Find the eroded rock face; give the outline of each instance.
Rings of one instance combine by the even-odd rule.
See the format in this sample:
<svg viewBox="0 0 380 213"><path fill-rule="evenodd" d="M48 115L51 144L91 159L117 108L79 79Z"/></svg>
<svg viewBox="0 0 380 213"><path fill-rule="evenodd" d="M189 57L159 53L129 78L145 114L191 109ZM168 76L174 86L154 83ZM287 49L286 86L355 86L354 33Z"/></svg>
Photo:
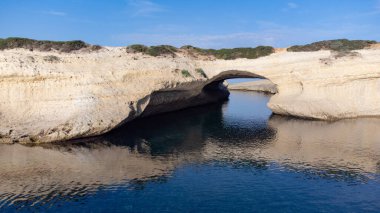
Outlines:
<svg viewBox="0 0 380 213"><path fill-rule="evenodd" d="M277 88L275 84L268 80L259 80L257 81L243 82L239 83L229 84L228 87L229 90L252 91L254 91L268 93L274 94L277 93Z"/></svg>
<svg viewBox="0 0 380 213"><path fill-rule="evenodd" d="M380 75L380 50L376 49L357 50L358 55L352 56L337 57L329 51L305 52L291 53L287 52L281 53L275 53L270 56L252 60L216 61L205 70L213 70L214 75L222 75L225 73L232 76L234 71L223 71L226 70L247 70L257 75L265 77L277 85L278 93L271 98L268 104L269 108L275 113L284 115L288 115L306 118L329 120L367 116L378 116L380 113L380 83L379 79Z"/></svg>
<svg viewBox="0 0 380 213"><path fill-rule="evenodd" d="M0 122L0 141L5 142L46 142L98 135L108 131L143 114L147 108L151 114L167 111L169 105L174 110L196 104L201 104L225 98L226 92L222 92L219 98L210 99L204 88L211 83L234 77L262 77L268 79L278 86L278 93L272 97L268 105L274 113L318 119L336 119L363 116L380 116L380 49L358 50L359 55L335 58L329 51L307 52L278 52L266 57L256 59L208 60L195 59L179 52L177 57L153 57L136 53L127 53L124 48L104 48L95 52L60 53L31 51L20 49L5 50L0 52ZM219 89L224 88L219 83ZM179 106L178 103L186 103Z"/></svg>

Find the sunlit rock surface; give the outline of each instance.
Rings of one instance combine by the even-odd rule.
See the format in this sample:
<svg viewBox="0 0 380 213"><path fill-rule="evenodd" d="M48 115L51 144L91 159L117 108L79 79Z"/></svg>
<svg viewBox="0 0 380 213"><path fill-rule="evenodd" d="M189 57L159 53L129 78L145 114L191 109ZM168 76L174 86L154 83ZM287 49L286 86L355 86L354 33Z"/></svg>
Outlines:
<svg viewBox="0 0 380 213"><path fill-rule="evenodd" d="M275 94L277 91L276 85L271 82L272 81L266 80L257 80L259 81L254 81L237 83L229 84L228 87L229 90L233 90L250 91L265 92Z"/></svg>
<svg viewBox="0 0 380 213"><path fill-rule="evenodd" d="M218 83L227 78L240 77L259 77L266 78L277 85L278 93L271 98L268 105L274 113L309 118L330 120L363 116L380 116L380 68L380 49L358 50L359 55L336 58L329 51L307 52L278 52L266 57L254 59L219 60L197 59L181 53L174 57L153 57L136 53L129 53L123 48L104 48L98 51L69 53L42 52L17 49L0 51L0 137L2 142L46 142L98 135L106 132L144 114L150 115L214 101L225 98L228 92L216 97L214 92L224 88ZM201 68L207 78L201 73L197 72Z"/></svg>

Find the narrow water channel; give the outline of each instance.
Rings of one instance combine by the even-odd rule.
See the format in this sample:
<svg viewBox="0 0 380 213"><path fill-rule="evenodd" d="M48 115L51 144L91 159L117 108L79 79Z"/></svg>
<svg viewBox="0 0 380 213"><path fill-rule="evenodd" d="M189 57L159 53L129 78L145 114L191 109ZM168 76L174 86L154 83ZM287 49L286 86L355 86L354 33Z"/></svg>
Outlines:
<svg viewBox="0 0 380 213"><path fill-rule="evenodd" d="M378 212L380 207L380 119L376 118L348 119L335 122L311 121L273 115L266 105L270 96L261 93L232 91L228 102L187 109L176 112L164 114L138 120L99 138L65 143L45 144L41 146L9 145L0 145L0 212L28 211L65 212L75 212L78 208L86 212L276 212Z"/></svg>

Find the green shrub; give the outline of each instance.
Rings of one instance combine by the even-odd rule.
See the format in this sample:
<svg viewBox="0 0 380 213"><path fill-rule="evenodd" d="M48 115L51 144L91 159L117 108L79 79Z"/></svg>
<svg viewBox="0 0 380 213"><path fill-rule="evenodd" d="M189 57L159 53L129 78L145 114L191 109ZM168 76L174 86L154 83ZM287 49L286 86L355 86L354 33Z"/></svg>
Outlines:
<svg viewBox="0 0 380 213"><path fill-rule="evenodd" d="M183 50L185 50L191 53L196 53L202 55L208 55L213 56L219 59L232 59L243 58L254 59L260 57L269 55L274 52L274 48L267 46L259 46L255 48L245 48L223 49L218 50L212 49L205 49L194 47L190 45L187 45L180 48ZM136 44L127 47L134 52L138 52L156 57L157 56L168 55L175 56L178 49L175 47L167 45L152 46L148 47L144 45Z"/></svg>
<svg viewBox="0 0 380 213"><path fill-rule="evenodd" d="M90 45L85 43L85 42L79 40L62 42L64 41L55 41L35 40L31 39L14 37L10 37L10 38L0 40L0 50L17 48L21 48L33 50L47 51L56 50L62 52L70 52L84 48L90 47Z"/></svg>
<svg viewBox="0 0 380 213"><path fill-rule="evenodd" d="M161 45L157 46L152 46L148 49L147 54L153 56L170 55L175 56L175 52L177 52L177 48L174 47L169 45Z"/></svg>
<svg viewBox="0 0 380 213"><path fill-rule="evenodd" d="M74 41L72 41L64 42L62 45L61 43L61 48L59 50L63 52L70 52L76 50L80 50L80 49L88 47L89 45L82 41L78 40Z"/></svg>
<svg viewBox="0 0 380 213"><path fill-rule="evenodd" d="M240 48L228 49L224 49L213 51L213 52L216 57L216 58L229 60L234 59L241 58L254 59L272 54L274 51L273 47L261 46L254 48Z"/></svg>
<svg viewBox="0 0 380 213"><path fill-rule="evenodd" d="M336 40L328 40L316 42L310 44L304 45L298 45L292 46L287 49L287 51L292 52L307 52L323 50L330 50L340 52L348 52L352 50L357 50L362 49L368 47L372 44L378 43L376 41L368 40L352 40L342 39L338 39Z"/></svg>
<svg viewBox="0 0 380 213"><path fill-rule="evenodd" d="M5 49L20 48L32 48L32 46L33 40L24 38L20 38L10 37L12 38L3 39L0 46L1 46L1 49Z"/></svg>
<svg viewBox="0 0 380 213"><path fill-rule="evenodd" d="M46 56L43 58L45 62L46 61L52 63L60 61L60 58L56 56L52 55L48 55L50 56Z"/></svg>
<svg viewBox="0 0 380 213"><path fill-rule="evenodd" d="M186 50L189 51L195 51L201 53L206 53L206 49L203 49L189 45L184 45L186 46L182 46L180 49Z"/></svg>
<svg viewBox="0 0 380 213"><path fill-rule="evenodd" d="M182 47L180 48L194 53L195 53L203 55L211 55L219 59L231 60L234 59L241 58L254 59L272 54L273 52L274 54L274 48L269 46L259 46L255 48L244 48L222 49L217 50L213 49L203 49L195 47L188 45Z"/></svg>
<svg viewBox="0 0 380 213"><path fill-rule="evenodd" d="M134 44L136 45L131 45L127 47L135 52L143 53L147 53L148 49L148 47L144 45L138 44Z"/></svg>
<svg viewBox="0 0 380 213"><path fill-rule="evenodd" d="M102 46L98 45L92 45L91 48L92 51L96 51L102 49Z"/></svg>
<svg viewBox="0 0 380 213"><path fill-rule="evenodd" d="M206 74L203 69L199 68L195 70L198 74L205 78L208 78Z"/></svg>
<svg viewBox="0 0 380 213"><path fill-rule="evenodd" d="M132 45L128 46L128 49L130 49L134 52L137 52L150 55L156 57L156 56L169 55L175 56L176 51L177 53L177 48L169 45L165 45L153 46L148 47L144 45L138 44L134 44L136 45Z"/></svg>
<svg viewBox="0 0 380 213"><path fill-rule="evenodd" d="M0 50L2 50L6 48L6 41L5 40L0 38Z"/></svg>
<svg viewBox="0 0 380 213"><path fill-rule="evenodd" d="M336 59L344 57L360 57L361 55L360 53L353 51L334 51L333 53L333 57Z"/></svg>
<svg viewBox="0 0 380 213"><path fill-rule="evenodd" d="M187 78L188 77L192 77L192 76L188 70L183 69L182 71L181 69L181 73L183 77Z"/></svg>

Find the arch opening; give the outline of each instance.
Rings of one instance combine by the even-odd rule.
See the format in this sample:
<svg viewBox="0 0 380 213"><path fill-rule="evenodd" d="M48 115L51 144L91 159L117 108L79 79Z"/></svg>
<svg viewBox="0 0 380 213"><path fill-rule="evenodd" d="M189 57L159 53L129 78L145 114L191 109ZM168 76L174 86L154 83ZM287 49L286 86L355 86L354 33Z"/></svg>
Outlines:
<svg viewBox="0 0 380 213"><path fill-rule="evenodd" d="M267 78L263 76L251 72L245 71L233 70L225 71L220 73L209 80L203 88L201 92L215 96L217 93L220 96L225 96L225 99L227 99L230 93L229 90L238 90L251 91L271 93L273 94L277 93L277 85ZM237 81L233 81L233 79L240 79ZM230 82L226 83L227 79ZM246 79L248 80L241 80Z"/></svg>
<svg viewBox="0 0 380 213"><path fill-rule="evenodd" d="M174 111L196 106L212 103L219 102L223 102L229 99L230 92L228 87L224 80L241 78L248 79L268 79L263 76L258 75L254 73L246 71L231 70L229 71L222 72L215 76L211 78L199 87L196 89L170 90L166 90L156 91L152 93L149 97L149 102L143 111L140 116L145 117L152 115L157 114Z"/></svg>

